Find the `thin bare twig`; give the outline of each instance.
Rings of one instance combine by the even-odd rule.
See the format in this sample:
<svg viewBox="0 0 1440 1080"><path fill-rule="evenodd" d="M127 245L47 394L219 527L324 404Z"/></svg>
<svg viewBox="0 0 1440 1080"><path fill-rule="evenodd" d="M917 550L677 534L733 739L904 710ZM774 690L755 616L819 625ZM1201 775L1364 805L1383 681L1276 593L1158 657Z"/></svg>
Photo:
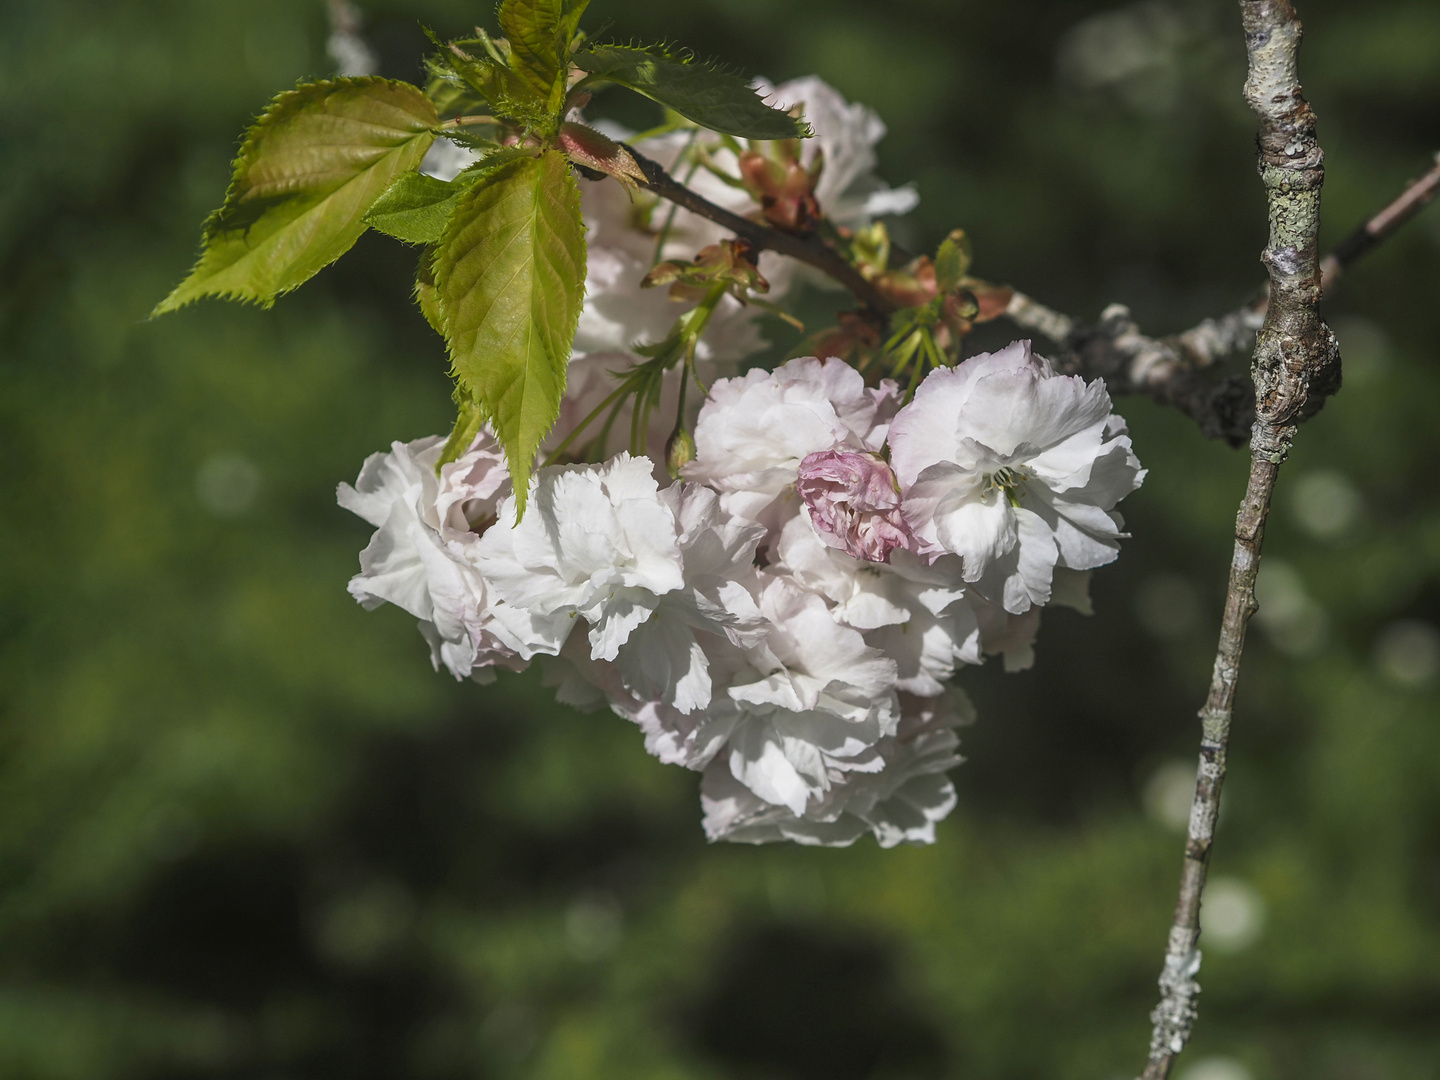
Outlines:
<svg viewBox="0 0 1440 1080"><path fill-rule="evenodd" d="M1398 198L1343 239L1321 262L1322 290L1326 292L1350 265L1391 235L1416 215L1440 193L1440 153L1436 153L1434 166L1422 177L1412 182Z"/></svg>
<svg viewBox="0 0 1440 1080"><path fill-rule="evenodd" d="M1181 884L1160 980L1161 1000L1152 1014L1153 1029L1149 1060L1141 1080L1165 1080L1188 1039L1196 1014L1200 908L1218 815L1235 694L1247 622L1257 607L1254 596L1264 530L1277 473L1287 454L1298 423L1339 387L1339 350L1334 337L1317 312L1322 283L1317 243L1321 189L1324 181L1323 155L1315 131L1315 116L1300 88L1296 63L1302 28L1290 0L1239 0L1250 62L1244 96L1259 120L1259 165L1269 204L1270 238L1262 257L1270 276L1270 301L1256 341L1252 367L1257 414L1251 441L1252 461L1246 493L1240 507L1226 603L1209 695L1201 712L1202 740L1195 798L1192 804Z"/></svg>

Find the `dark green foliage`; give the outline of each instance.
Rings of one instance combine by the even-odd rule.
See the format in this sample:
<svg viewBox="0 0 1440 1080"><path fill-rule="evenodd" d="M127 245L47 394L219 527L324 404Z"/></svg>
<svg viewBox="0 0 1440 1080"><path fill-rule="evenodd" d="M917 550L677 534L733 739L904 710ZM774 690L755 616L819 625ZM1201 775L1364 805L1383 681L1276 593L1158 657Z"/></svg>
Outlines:
<svg viewBox="0 0 1440 1080"><path fill-rule="evenodd" d="M581 50L573 59L576 65L596 78L621 85L655 101L703 127L736 137L765 140L805 137L809 132L807 124L765 104L744 77L715 65L673 55L658 48L601 45Z"/></svg>

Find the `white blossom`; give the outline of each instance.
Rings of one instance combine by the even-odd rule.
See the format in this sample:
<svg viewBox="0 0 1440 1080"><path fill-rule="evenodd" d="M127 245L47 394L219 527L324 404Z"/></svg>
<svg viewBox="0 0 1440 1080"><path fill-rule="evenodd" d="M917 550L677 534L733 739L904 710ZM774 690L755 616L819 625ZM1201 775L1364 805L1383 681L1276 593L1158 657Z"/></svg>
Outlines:
<svg viewBox="0 0 1440 1080"><path fill-rule="evenodd" d="M1115 558L1123 526L1115 505L1145 477L1103 384L1060 375L1024 341L929 373L908 403L893 380L873 386L843 360L804 358L731 376L762 347L753 306L726 295L715 308L697 347L701 387L680 408L681 368L665 372L647 430L632 432L634 398L622 398L612 421L606 404L645 343L661 342L686 308L640 283L658 259L687 260L730 234L710 220L608 180L581 184L588 250L586 292L557 425L544 445L589 460L636 439L646 454L535 470L521 520L503 452L487 428L459 459L437 468L445 439L421 439L369 457L354 487L340 485L339 502L376 526L350 590L367 609L393 602L418 618L436 666L481 681L536 660L560 702L580 708L606 706L639 727L648 753L700 774L704 827L711 840L847 845L869 832L882 847L935 841L936 827L958 801L946 772L960 763L955 728L975 715L954 681L963 669L998 654L1008 672L1031 666L1044 605L1089 609L1089 571ZM779 108L800 107L816 138L744 150L712 133L682 129L641 141L610 128L702 196L732 212L802 231L816 224L816 206L832 226L853 230L916 205L914 188L889 189L877 176L875 147L886 130L876 115L815 78L756 88ZM476 159L472 152L442 138L428 153L422 171L449 181ZM807 274L796 262L763 252L759 267L777 298ZM694 434L695 454L673 483L660 464L678 423Z"/></svg>
<svg viewBox="0 0 1440 1080"><path fill-rule="evenodd" d="M1045 359L1035 356L1026 340L992 354L979 354L952 368L938 368L923 381L913 400L896 415L889 432L891 462L903 491L903 512L925 554L957 553L965 560L964 576L982 594L1016 615L1049 600L1056 565L1084 571L1110 562L1117 554L1122 525L1115 503L1139 486L1144 475L1102 382L1058 375Z"/></svg>
<svg viewBox="0 0 1440 1080"><path fill-rule="evenodd" d="M981 663L981 628L960 573L960 560L950 555L931 563L904 551L895 551L888 565L862 561L827 546L804 514L798 514L783 527L777 549L776 572L788 574L794 582L824 597L831 605L831 618L865 632L865 641L897 664L896 689L925 697L939 694L960 665Z"/></svg>
<svg viewBox="0 0 1440 1080"><path fill-rule="evenodd" d="M700 635L697 640L706 657L713 690L709 708L686 713L654 696L647 700L629 691L615 665L597 664L567 649L566 656L573 672L605 690L615 712L634 721L644 731L647 749L663 761L702 771L717 761L756 796L801 812L845 774L884 767L872 748L895 730L898 714L893 663L865 645L861 634L830 619L822 600L783 579L771 579L764 584L757 599L762 623L747 622L739 633Z"/></svg>
<svg viewBox="0 0 1440 1080"><path fill-rule="evenodd" d="M652 700L686 714L708 707L713 699L709 657L702 643L702 636L720 634L733 646L757 644L764 636L764 621L753 595L755 587L754 552L764 530L729 517L721 510L716 493L698 484L675 484L659 496L674 512L684 580L682 588L663 595L649 619L637 628L619 652L616 666L623 687L638 700ZM722 642L713 642L710 649L722 648Z"/></svg>
<svg viewBox="0 0 1440 1080"><path fill-rule="evenodd" d="M646 694L640 681L623 677L619 665L593 660L587 647L579 646L573 637L555 658L546 658L545 678L556 687L558 700L584 710L607 704L614 713L633 722L642 733L646 750L663 763L701 771L716 756L729 733L728 727L711 723L714 712L729 708L724 686L736 671L747 669L741 652L728 637L705 633L691 637L703 653L708 706L685 711L663 700L663 690ZM682 677L671 680L655 679L655 686L666 680L676 687L676 701L687 691ZM679 675L689 674L694 668L676 664Z"/></svg>
<svg viewBox="0 0 1440 1080"><path fill-rule="evenodd" d="M661 596L685 586L673 509L660 499L650 460L622 453L602 466L575 465L540 469L532 481L527 512L517 524L514 495L501 502L498 524L487 531L479 546L487 574L498 596L511 605L547 620L569 620L580 615L590 624L589 638L594 658L612 661L632 632L654 613ZM541 651L557 653L563 636Z"/></svg>
<svg viewBox="0 0 1440 1080"><path fill-rule="evenodd" d="M754 843L788 840L807 845L847 846L869 831L885 849L903 843L929 844L935 841L935 825L949 814L957 802L954 787L945 773L960 763L954 726L974 720L973 707L959 690L939 698L904 698L904 714L894 735L883 738L873 750L881 768L835 775L829 791L800 811L767 800L737 781L732 771L718 760L706 770L702 788L705 830L710 839Z"/></svg>
<svg viewBox="0 0 1440 1080"><path fill-rule="evenodd" d="M714 492L699 485L677 483L659 493L659 500L668 508L681 562L683 586L659 595L649 616L632 631L609 664L593 656L582 658L573 647L562 651L559 664L551 664L554 677L571 704L588 703L594 696L578 688L577 678L609 697L616 711L649 729L665 726L681 731L680 742L697 722L686 717L712 704L711 654L721 647L753 646L765 637L765 622L755 601L758 584L752 558L762 530L724 515ZM654 749L658 756L672 763L686 763L690 754L673 749Z"/></svg>
<svg viewBox="0 0 1440 1080"><path fill-rule="evenodd" d="M510 486L502 452L488 431L481 433L464 456L442 468L438 477L434 468L446 440L442 435L393 445L391 451L369 456L354 486L342 483L337 490L338 503L378 528L360 557L361 573L350 580L349 591L369 611L388 601L417 617L438 671L442 664L458 678L469 677L481 682L493 680L492 666L519 668L528 657L530 643L548 633L524 612L510 608L493 595L477 560L478 535L495 517L496 507Z"/></svg>
<svg viewBox="0 0 1440 1080"><path fill-rule="evenodd" d="M824 796L836 774L882 767L871 751L880 738L893 733L898 718L894 662L866 645L860 632L834 622L822 598L802 590L784 578L773 578L760 590L759 607L768 623L768 633L761 644L743 651L743 666L729 678L726 702L717 702L696 734L702 744L713 745L721 732L725 737L725 757L734 778L768 802L788 806L798 815L810 800Z"/></svg>

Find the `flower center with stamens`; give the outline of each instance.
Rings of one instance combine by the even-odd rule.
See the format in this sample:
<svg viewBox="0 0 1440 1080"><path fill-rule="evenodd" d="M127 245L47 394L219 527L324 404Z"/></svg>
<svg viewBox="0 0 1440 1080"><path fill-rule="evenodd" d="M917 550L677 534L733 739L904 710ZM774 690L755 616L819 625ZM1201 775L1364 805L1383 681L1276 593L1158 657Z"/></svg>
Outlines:
<svg viewBox="0 0 1440 1080"><path fill-rule="evenodd" d="M991 492L1000 491L1008 503L1013 507L1018 507L1025 492L1025 486L1030 477L1024 470L1006 466L984 476L984 486L982 490L982 497L987 497Z"/></svg>

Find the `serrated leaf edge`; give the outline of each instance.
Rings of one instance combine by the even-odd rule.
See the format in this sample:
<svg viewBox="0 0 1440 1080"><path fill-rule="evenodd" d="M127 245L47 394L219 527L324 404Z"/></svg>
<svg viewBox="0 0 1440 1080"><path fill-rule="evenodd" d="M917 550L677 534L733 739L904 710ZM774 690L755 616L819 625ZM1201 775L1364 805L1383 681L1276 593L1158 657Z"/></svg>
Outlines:
<svg viewBox="0 0 1440 1080"><path fill-rule="evenodd" d="M277 94L256 117L242 139L240 148L231 164L231 178L221 205L207 216L202 226L200 250L190 270L176 287L149 313L148 320L179 310L202 299L211 298L253 304L268 311L278 299L305 283L300 282L282 289L269 298L251 296L231 289L214 292L199 292L174 304L174 299L199 270L216 227L226 211L239 203L240 169L255 152L265 125L273 121L282 108L290 104L291 96L315 88L338 88L344 86L375 84L407 87L417 91L426 102L431 101L422 89L404 81L374 76L354 76L312 81L301 81L291 89ZM438 113L430 125L416 133L415 138L429 136L433 142L434 135L429 129L439 122ZM335 191L358 178L358 174ZM392 153L399 151L398 145Z"/></svg>
<svg viewBox="0 0 1440 1080"><path fill-rule="evenodd" d="M586 243L580 191L569 163L559 151L549 150L539 156L552 155L562 163L565 171L565 209L579 225L581 237L580 265L576 268L580 293L567 327L561 327L570 346L565 359L568 367L585 295ZM516 500L516 524L523 518L528 501L529 483L534 471L534 461L545 436L541 435L527 461L519 459L516 448L505 444L498 419L477 394L472 396L473 401L502 444L509 468ZM437 292L436 307L443 325L452 374L457 383L457 393L473 393L462 382L453 341L450 332L451 316L443 292ZM546 434L559 417L569 372L561 372L560 389L552 413L545 421ZM442 251L450 243L463 206L457 206L446 236L437 247L431 267L438 265ZM465 198L472 200L479 197L488 184L482 181L465 194ZM493 171L498 173L520 162L516 159L504 163Z"/></svg>

